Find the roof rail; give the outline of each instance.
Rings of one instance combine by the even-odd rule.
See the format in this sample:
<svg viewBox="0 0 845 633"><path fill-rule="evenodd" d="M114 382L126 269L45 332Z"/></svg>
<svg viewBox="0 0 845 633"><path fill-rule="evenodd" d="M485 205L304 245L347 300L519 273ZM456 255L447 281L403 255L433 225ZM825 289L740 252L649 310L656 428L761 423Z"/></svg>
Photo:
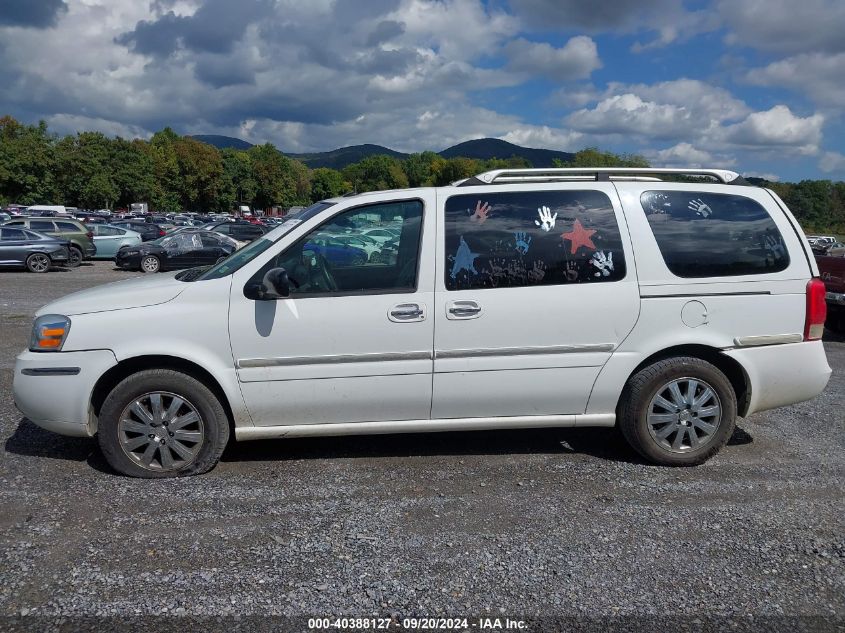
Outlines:
<svg viewBox="0 0 845 633"><path fill-rule="evenodd" d="M527 182L588 181L616 180L635 181L639 180L648 181L660 180L656 175L668 175L702 177L710 178L719 183L744 185L748 184L737 172L721 169L648 168L628 167L581 167L575 168L502 169L485 172L452 184L459 186L471 186Z"/></svg>

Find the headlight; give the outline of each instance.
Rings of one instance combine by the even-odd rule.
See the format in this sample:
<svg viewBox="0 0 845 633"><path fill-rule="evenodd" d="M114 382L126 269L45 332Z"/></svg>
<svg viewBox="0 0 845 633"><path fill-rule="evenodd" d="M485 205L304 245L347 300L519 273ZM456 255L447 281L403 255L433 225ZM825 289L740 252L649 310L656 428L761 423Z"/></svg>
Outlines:
<svg viewBox="0 0 845 633"><path fill-rule="evenodd" d="M38 352L55 351L60 351L65 341L70 328L71 322L69 318L61 315L44 315L35 319L31 336L29 350Z"/></svg>

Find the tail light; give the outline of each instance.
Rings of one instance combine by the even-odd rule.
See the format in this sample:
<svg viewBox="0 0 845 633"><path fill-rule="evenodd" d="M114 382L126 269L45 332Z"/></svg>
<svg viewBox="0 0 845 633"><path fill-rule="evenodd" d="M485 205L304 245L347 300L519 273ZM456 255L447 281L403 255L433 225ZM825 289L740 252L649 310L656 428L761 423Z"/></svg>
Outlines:
<svg viewBox="0 0 845 633"><path fill-rule="evenodd" d="M808 283L806 289L806 310L804 336L804 341L818 340L822 338L827 310L825 299L825 286L823 281L818 278L812 278Z"/></svg>
<svg viewBox="0 0 845 633"><path fill-rule="evenodd" d="M163 229L159 228L158 233L159 237L162 237L166 235L166 233Z"/></svg>
<svg viewBox="0 0 845 633"><path fill-rule="evenodd" d="M89 231L86 234L86 235L89 239L93 239L94 236L93 232Z"/></svg>

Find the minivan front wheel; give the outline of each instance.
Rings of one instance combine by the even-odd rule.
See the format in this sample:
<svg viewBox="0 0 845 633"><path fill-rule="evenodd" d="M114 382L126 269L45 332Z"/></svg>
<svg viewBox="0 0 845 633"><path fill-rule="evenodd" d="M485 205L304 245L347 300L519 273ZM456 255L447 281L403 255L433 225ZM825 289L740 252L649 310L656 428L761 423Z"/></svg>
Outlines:
<svg viewBox="0 0 845 633"><path fill-rule="evenodd" d="M688 466L701 464L717 453L733 434L737 409L736 396L728 378L714 365L701 359L692 357L676 357L662 360L642 369L630 379L623 392L619 410L619 425L623 434L634 449L647 459L658 464L676 466Z"/></svg>
<svg viewBox="0 0 845 633"><path fill-rule="evenodd" d="M228 441L229 425L226 414L219 400L203 383L188 375L170 370L155 369L142 371L128 377L118 384L107 397L101 408L98 425L98 440L103 454L108 462L116 471L129 476L148 478L174 477L200 474L211 470L217 463Z"/></svg>

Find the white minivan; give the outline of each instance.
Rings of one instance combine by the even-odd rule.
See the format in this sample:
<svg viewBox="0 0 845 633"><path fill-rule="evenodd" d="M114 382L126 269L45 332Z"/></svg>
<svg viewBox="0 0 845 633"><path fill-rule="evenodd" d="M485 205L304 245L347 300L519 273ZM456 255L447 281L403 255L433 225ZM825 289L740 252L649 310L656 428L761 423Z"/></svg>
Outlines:
<svg viewBox="0 0 845 633"><path fill-rule="evenodd" d="M663 465L695 465L714 455L732 435L736 417L813 398L823 390L831 373L821 341L825 316L824 287L803 232L783 202L772 191L747 185L730 171L604 168L496 170L445 187L373 192L319 202L214 266L122 281L72 294L38 310L28 350L17 356L14 379L15 404L25 416L46 429L71 436L96 436L106 459L120 473L143 477L189 476L213 469L229 439L544 427L617 426L642 457ZM339 238L376 229L395 233L389 254L368 253Z"/></svg>

